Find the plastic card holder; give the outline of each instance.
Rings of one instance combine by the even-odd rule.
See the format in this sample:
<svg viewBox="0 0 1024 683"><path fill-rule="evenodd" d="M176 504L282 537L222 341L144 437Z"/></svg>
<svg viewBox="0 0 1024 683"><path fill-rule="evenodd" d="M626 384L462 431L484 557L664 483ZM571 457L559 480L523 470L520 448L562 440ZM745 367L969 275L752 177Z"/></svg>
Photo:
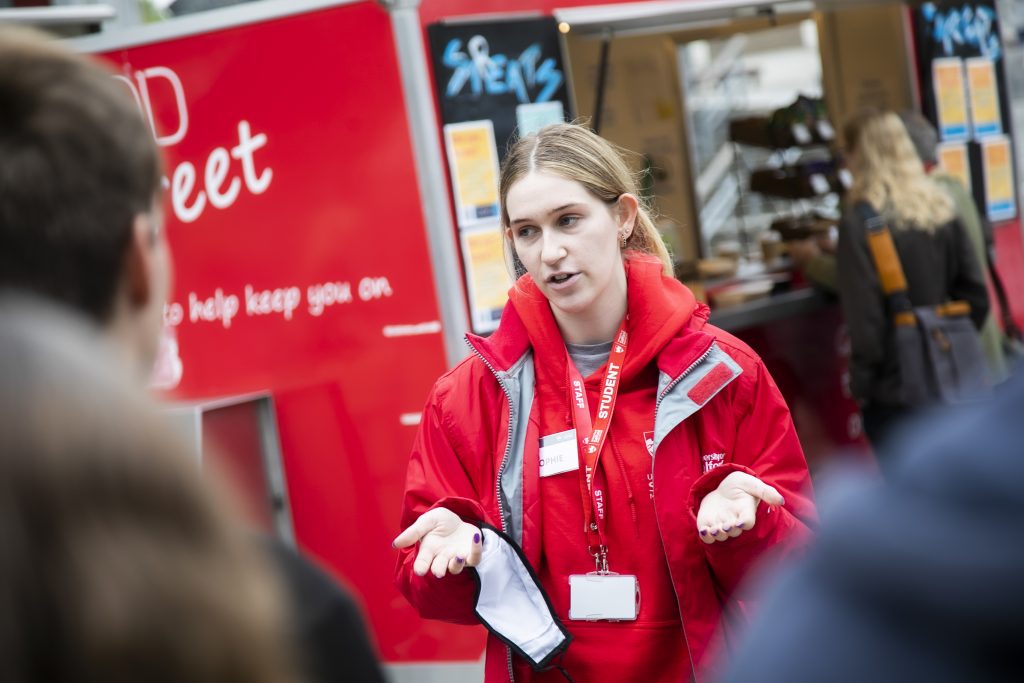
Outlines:
<svg viewBox="0 0 1024 683"><path fill-rule="evenodd" d="M591 573L587 574L569 576L570 592L570 605L569 616L571 620L594 621L604 620L611 621L631 621L637 618L640 605L640 592L636 575L623 575L612 573Z"/></svg>

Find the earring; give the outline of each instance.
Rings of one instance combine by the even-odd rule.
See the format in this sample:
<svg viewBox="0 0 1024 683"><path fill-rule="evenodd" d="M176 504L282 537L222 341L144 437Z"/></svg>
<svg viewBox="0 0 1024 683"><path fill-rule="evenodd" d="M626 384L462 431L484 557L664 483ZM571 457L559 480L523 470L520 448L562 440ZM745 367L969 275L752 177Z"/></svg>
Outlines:
<svg viewBox="0 0 1024 683"><path fill-rule="evenodd" d="M621 243L621 248L625 249L627 244L628 236L627 234L623 233L621 236L620 245Z"/></svg>

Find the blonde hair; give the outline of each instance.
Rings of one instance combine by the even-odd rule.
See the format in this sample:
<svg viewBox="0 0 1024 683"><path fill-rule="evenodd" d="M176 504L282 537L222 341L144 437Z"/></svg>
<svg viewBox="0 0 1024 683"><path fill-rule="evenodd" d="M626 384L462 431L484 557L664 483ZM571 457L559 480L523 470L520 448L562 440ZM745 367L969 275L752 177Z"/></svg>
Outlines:
<svg viewBox="0 0 1024 683"><path fill-rule="evenodd" d="M845 128L847 147L855 152L851 169L854 179L849 197L852 202L865 201L892 222L892 228L915 228L931 232L955 217L955 207L949 196L929 178L902 121L891 111L865 110L853 118Z"/></svg>
<svg viewBox="0 0 1024 683"><path fill-rule="evenodd" d="M608 204L615 203L622 194L630 194L638 198L639 204L635 225L623 248L654 255L661 260L665 274L671 276L673 272L671 257L653 221L651 209L640 195L636 176L630 170L623 157L627 153L599 136L583 125L572 123L561 123L544 127L540 131L517 140L510 148L502 165L500 183L501 218L503 226L507 227L510 221L507 209L507 196L512 185L533 171L545 171L579 183L600 200ZM515 250L506 234L505 245L507 250Z"/></svg>

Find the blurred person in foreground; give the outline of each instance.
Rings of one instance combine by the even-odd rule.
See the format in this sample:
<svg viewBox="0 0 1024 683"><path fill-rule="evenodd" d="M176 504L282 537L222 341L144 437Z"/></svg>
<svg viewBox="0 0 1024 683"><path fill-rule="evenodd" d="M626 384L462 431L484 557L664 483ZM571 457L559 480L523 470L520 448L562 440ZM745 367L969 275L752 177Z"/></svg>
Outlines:
<svg viewBox="0 0 1024 683"><path fill-rule="evenodd" d="M820 532L807 557L778 578L725 677L726 683L813 683L1001 681L1019 680L1019 654L1024 646L1021 616L1024 612L1024 546L1017 535L1024 522L1024 462L1019 447L1024 435L1024 375L1018 373L997 389L993 400L957 411L942 411L896 435L888 448L898 456L885 483L870 478L853 484L845 474L844 491L823 514Z"/></svg>
<svg viewBox="0 0 1024 683"><path fill-rule="evenodd" d="M0 329L0 543L0 680L12 683L181 683L290 683L299 681L285 635L283 593L264 555L238 526L216 481L201 480L187 445L173 434L138 388L105 370L106 351L88 329L42 307L3 302Z"/></svg>
<svg viewBox="0 0 1024 683"><path fill-rule="evenodd" d="M117 359L106 371L131 375L141 387L152 369L163 322L163 308L171 286L171 258L163 226L161 203L161 162L153 136L129 93L92 60L74 54L39 32L0 26L0 290L40 295L95 323ZM267 541L267 550L288 586L293 629L307 673L317 681L353 680L380 681L384 679L354 600L321 571L276 541Z"/></svg>

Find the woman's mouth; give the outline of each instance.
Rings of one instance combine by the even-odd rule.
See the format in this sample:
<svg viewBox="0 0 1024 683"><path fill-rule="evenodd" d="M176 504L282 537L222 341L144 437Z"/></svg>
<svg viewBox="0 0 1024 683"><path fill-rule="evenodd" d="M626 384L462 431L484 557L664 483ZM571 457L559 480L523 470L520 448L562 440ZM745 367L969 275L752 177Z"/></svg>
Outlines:
<svg viewBox="0 0 1024 683"><path fill-rule="evenodd" d="M557 290L566 288L572 285L579 277L579 273L558 273L548 277L547 282L550 287Z"/></svg>

